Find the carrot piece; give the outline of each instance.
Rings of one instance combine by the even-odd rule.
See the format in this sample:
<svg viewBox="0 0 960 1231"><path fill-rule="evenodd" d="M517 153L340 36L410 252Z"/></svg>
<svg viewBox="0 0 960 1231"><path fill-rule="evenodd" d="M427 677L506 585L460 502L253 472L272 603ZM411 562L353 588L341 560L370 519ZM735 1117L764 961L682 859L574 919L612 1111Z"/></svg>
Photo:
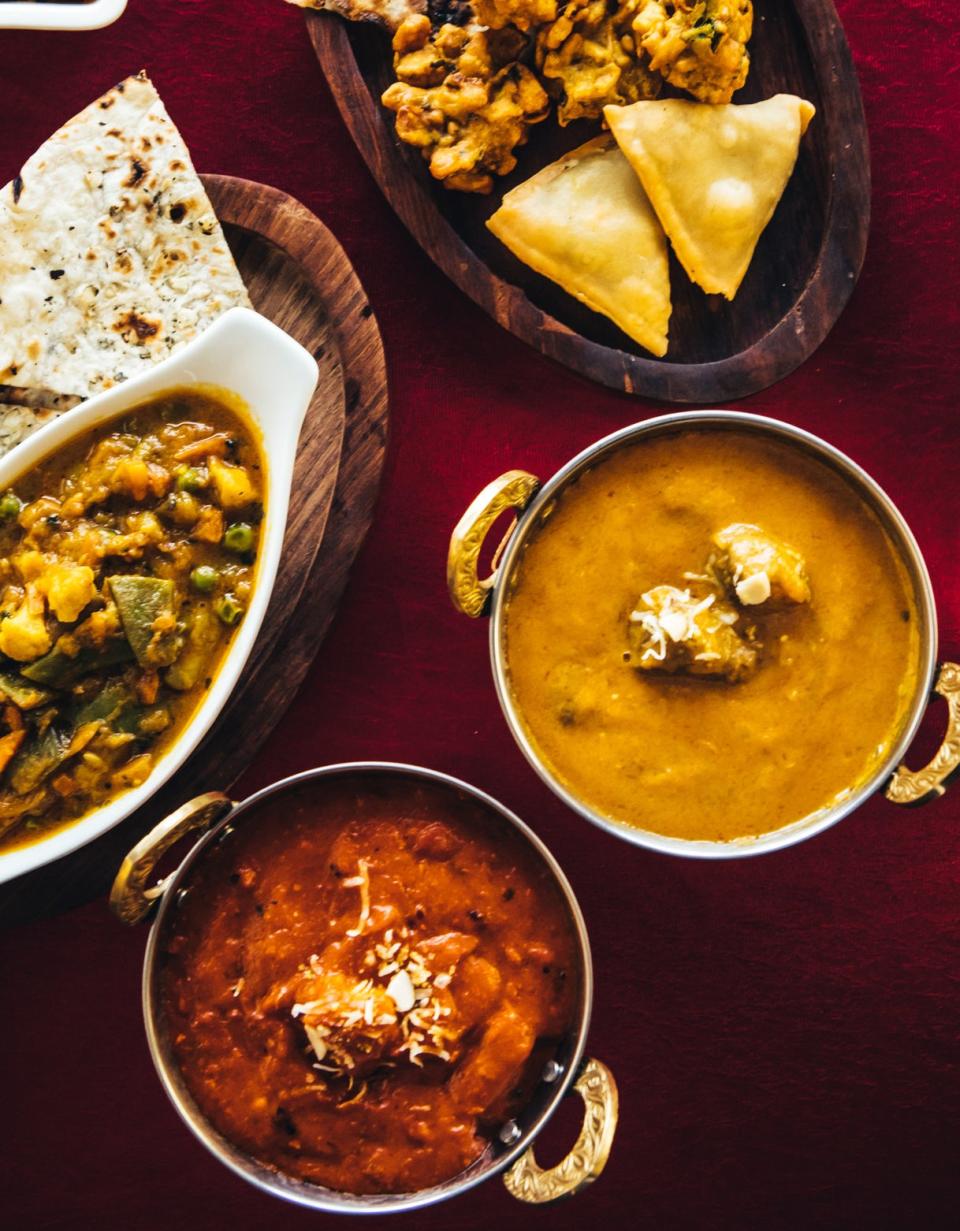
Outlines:
<svg viewBox="0 0 960 1231"><path fill-rule="evenodd" d="M0 738L0 774L4 771L23 741L27 733L22 727Z"/></svg>
<svg viewBox="0 0 960 1231"><path fill-rule="evenodd" d="M159 685L159 673L155 670L149 670L141 673L137 680L136 689L138 699L145 705L151 705L156 701Z"/></svg>
<svg viewBox="0 0 960 1231"><path fill-rule="evenodd" d="M68 774L64 773L59 775L51 781L51 785L56 792L63 797L66 797L73 794L77 791L77 784Z"/></svg>

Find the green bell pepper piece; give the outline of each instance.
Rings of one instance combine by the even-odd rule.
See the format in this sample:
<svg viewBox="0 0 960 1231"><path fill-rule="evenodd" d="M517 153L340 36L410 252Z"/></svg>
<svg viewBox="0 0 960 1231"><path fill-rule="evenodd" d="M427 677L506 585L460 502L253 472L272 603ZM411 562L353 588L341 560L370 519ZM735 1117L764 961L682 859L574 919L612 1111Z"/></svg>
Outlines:
<svg viewBox="0 0 960 1231"><path fill-rule="evenodd" d="M204 672L209 667L211 656L221 637L221 626L210 605L206 603L196 603L189 618L186 645L180 657L167 671L164 678L167 685L179 691L188 691L196 686Z"/></svg>
<svg viewBox="0 0 960 1231"><path fill-rule="evenodd" d="M52 700L54 695L51 690L28 683L14 674L0 671L0 695L5 700L13 704L22 710L31 710Z"/></svg>
<svg viewBox="0 0 960 1231"><path fill-rule="evenodd" d="M58 689L68 688L83 675L102 670L129 661L134 655L126 639L114 638L97 647L82 647L76 655L69 655L59 647L59 641L47 654L22 668L20 674L33 682Z"/></svg>
<svg viewBox="0 0 960 1231"><path fill-rule="evenodd" d="M124 633L140 665L147 668L170 665L176 658L183 644L173 624L167 633L157 636L153 624L162 616L175 617L175 588L172 580L136 575L117 575L107 579L115 603L120 615Z"/></svg>
<svg viewBox="0 0 960 1231"><path fill-rule="evenodd" d="M76 721L78 725L92 721L102 721L113 729L118 729L117 722L123 713L134 701L134 694L128 686L121 682L114 682L107 685L76 712Z"/></svg>
<svg viewBox="0 0 960 1231"><path fill-rule="evenodd" d="M152 740L171 724L172 716L168 708L162 704L150 706L133 706L120 715L112 725L113 729L118 733L132 734L141 740Z"/></svg>

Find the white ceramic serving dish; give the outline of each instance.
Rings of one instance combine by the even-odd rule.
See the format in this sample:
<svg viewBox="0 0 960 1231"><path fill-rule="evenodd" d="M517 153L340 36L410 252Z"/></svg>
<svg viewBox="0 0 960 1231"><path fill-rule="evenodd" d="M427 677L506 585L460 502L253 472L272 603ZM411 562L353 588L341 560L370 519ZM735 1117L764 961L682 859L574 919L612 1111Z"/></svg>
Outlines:
<svg viewBox="0 0 960 1231"><path fill-rule="evenodd" d="M26 0L0 0L0 28L69 31L91 30L101 28L115 22L126 8L127 0L93 0L89 3L39 3Z"/></svg>
<svg viewBox="0 0 960 1231"><path fill-rule="evenodd" d="M300 429L318 379L318 367L312 356L281 329L251 310L236 307L223 315L197 339L149 371L87 401L37 431L0 460L0 491L14 485L19 477L72 440L125 413L152 396L180 387L205 386L228 391L242 399L262 438L266 484L265 512L261 530L260 553L252 600L209 692L189 723L157 763L148 779L80 820L28 846L0 853L0 883L65 855L103 834L135 811L169 779L197 747L230 697L254 644L268 606L283 545L290 491Z"/></svg>

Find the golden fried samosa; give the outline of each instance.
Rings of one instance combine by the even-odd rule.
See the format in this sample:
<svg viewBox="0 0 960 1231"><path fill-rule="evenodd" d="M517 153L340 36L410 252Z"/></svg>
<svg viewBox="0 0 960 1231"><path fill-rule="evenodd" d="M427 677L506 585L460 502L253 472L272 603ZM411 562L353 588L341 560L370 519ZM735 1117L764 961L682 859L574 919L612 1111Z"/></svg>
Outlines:
<svg viewBox="0 0 960 1231"><path fill-rule="evenodd" d="M720 293L733 300L751 260L759 237L770 220L794 168L801 137L816 109L798 96L780 94L758 103L746 105L713 105L683 100L642 101L626 107L607 106L603 113L621 149L639 177L678 258L690 278L709 293Z"/></svg>
<svg viewBox="0 0 960 1231"><path fill-rule="evenodd" d="M609 317L628 335L657 356L665 355L671 306L667 249L663 231L635 173L610 137L602 136L584 144L509 192L487 224L491 231L527 265L549 278L593 310Z"/></svg>

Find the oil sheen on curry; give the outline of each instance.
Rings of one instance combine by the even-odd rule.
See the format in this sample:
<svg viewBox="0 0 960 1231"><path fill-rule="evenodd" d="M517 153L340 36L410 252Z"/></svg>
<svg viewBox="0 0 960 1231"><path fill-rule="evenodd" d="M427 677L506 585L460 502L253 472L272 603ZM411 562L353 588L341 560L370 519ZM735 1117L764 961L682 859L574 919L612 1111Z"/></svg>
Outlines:
<svg viewBox="0 0 960 1231"><path fill-rule="evenodd" d="M185 727L216 673L245 610L253 584L264 496L260 449L241 411L208 394L183 390L152 400L73 442L22 476L0 499L0 850L33 841L147 780L159 756Z"/></svg>
<svg viewBox="0 0 960 1231"><path fill-rule="evenodd" d="M516 708L537 753L568 791L601 816L679 839L723 841L770 832L830 806L864 782L882 761L901 729L919 677L919 632L912 587L900 559L873 512L845 479L801 450L757 433L705 429L658 437L617 451L569 485L523 550L506 604L503 636L508 677Z"/></svg>
<svg viewBox="0 0 960 1231"><path fill-rule="evenodd" d="M571 1026L579 996L579 949L564 901L549 869L507 824L476 803L443 788L400 780L337 778L269 800L205 855L169 927L158 971L162 1028L198 1108L223 1136L266 1166L334 1190L363 1194L420 1191L453 1177L483 1156L500 1126L528 1103L545 1064Z"/></svg>

